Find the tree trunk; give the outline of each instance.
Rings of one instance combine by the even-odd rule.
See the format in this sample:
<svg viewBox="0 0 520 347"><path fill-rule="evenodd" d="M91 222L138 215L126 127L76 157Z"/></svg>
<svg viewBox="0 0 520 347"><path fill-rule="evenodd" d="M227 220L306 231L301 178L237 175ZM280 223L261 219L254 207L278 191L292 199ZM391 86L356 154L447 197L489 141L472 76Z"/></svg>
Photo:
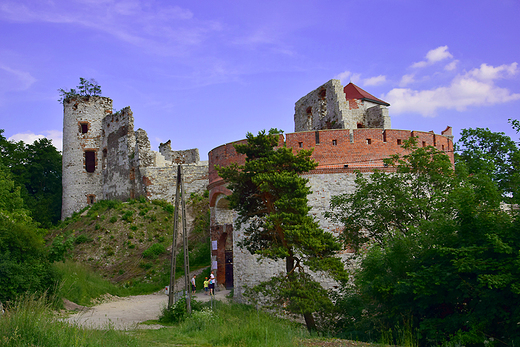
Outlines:
<svg viewBox="0 0 520 347"><path fill-rule="evenodd" d="M311 314L313 313L306 313L304 314L303 314L306 324L308 331L311 332L311 333L317 331L313 315Z"/></svg>
<svg viewBox="0 0 520 347"><path fill-rule="evenodd" d="M294 265L295 261L294 257L290 256L289 256L287 257L286 258L286 273L288 274L294 269Z"/></svg>

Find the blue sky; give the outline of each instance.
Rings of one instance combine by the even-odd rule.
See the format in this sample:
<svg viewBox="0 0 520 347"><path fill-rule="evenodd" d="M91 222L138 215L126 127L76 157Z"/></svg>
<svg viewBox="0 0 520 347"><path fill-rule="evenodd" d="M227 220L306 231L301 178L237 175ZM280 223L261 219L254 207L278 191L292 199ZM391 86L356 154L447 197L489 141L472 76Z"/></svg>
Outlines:
<svg viewBox="0 0 520 347"><path fill-rule="evenodd" d="M518 140L519 136L506 121L510 118L520 119L520 20L520 2L516 0L471 1L369 0L188 1L46 0L0 0L0 127L8 138L30 142L39 136L51 137L57 147L61 149L62 107L58 102L58 88L70 89L77 85L80 77L97 79L104 95L113 99L115 110L130 106L134 113L136 128L145 128L155 151L160 143L171 139L173 149L199 148L202 159L206 159L208 151L222 144L244 138L246 133L274 127L293 133L294 102L333 77L346 84L350 81L389 103L393 128L441 132L448 125L453 126L456 137L462 128L488 127L493 131L501 131Z"/></svg>

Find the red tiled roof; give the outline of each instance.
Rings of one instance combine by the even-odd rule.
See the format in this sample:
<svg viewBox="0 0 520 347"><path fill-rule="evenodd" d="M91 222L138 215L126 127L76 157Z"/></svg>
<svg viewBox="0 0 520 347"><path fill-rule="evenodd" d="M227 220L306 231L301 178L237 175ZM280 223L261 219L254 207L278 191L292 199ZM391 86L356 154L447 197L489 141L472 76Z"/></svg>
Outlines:
<svg viewBox="0 0 520 347"><path fill-rule="evenodd" d="M387 106L391 106L388 103L377 98L364 90L350 82L349 84L344 87L344 91L346 95L346 99L358 99L370 101L379 104Z"/></svg>

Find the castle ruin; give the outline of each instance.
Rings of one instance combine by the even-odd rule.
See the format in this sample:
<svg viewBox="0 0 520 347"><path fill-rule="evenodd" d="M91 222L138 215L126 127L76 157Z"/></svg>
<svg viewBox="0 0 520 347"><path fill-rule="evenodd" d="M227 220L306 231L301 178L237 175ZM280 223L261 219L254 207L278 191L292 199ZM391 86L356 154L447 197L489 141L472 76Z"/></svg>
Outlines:
<svg viewBox="0 0 520 347"><path fill-rule="evenodd" d="M77 97L64 100L63 156L63 194L62 217L66 217L90 204L103 199L126 200L143 196L150 200L159 199L173 202L176 186L176 164L183 164L186 193L209 191L211 219L210 224L212 268L216 271L218 284L235 288L235 297L241 299L244 286L252 286L279 273L285 264L266 259L261 263L246 250L239 248L236 244L244 237L243 230L234 230L235 211L229 209L226 196L231 194L214 167L245 163L245 157L236 153L234 145L245 140L220 145L209 152L209 162L200 161L197 149L173 151L169 141L159 146L159 152L152 151L146 132L141 129L135 131L133 114L129 107L113 113L111 99L97 96ZM390 105L351 83L343 87L339 80L331 80L295 102L295 132L280 136L282 141L296 152L302 149L314 149L312 156L319 164L316 169L306 173L312 193L308 196L311 212L324 230L339 235L340 229L323 217L333 195L353 192L355 188L355 173L359 171L368 175L376 169L386 171L392 170L384 165L382 160L394 154L405 152L401 145L408 138L417 136L418 146L433 146L447 153L453 162L453 138L450 126L440 133L392 129L388 109ZM330 288L336 284L318 274L314 275ZM339 256L348 257L350 252L346 250Z"/></svg>
<svg viewBox="0 0 520 347"><path fill-rule="evenodd" d="M305 174L309 181L312 193L308 197L312 213L323 229L337 235L340 231L339 227L323 217L323 213L328 210L331 196L354 192L356 172L359 171L368 175L376 169L384 171L393 170L384 165L382 160L394 154L406 152L401 146L406 139L417 136L418 146L433 146L447 153L453 162L453 137L449 126L440 135L430 132L392 129L388 112L388 104L351 83L343 87L339 80L331 80L305 96L296 102L294 118L296 132L280 135L282 141L296 152L302 149L314 149L312 156L319 164L317 168ZM215 166L225 166L235 163L242 165L245 161L245 156L236 154L234 144L246 142L246 140L220 145L209 152L209 181L211 220L212 266L216 271L217 282L228 287L234 286L234 296L240 300L245 286L252 286L266 280L282 271L286 265L282 262L265 259L258 263L258 257L236 246L244 237L243 230L234 230L235 211L230 210L225 197L232 193L227 188L225 183L218 175ZM319 274L313 275L329 289L337 284ZM350 251L346 250L339 256L348 257Z"/></svg>
<svg viewBox="0 0 520 347"><path fill-rule="evenodd" d="M176 186L177 164L184 164L184 180L187 193L203 193L207 186L208 174L208 161L200 161L198 149L178 151L172 150L170 141L160 145L160 152L152 151L148 137L145 131L141 129L134 131L134 120L132 111L129 106L113 114L111 98L96 96L78 96L64 100L63 147L63 188L62 219L99 200L114 199L123 201L143 196L150 200L160 199L172 202L175 195Z"/></svg>

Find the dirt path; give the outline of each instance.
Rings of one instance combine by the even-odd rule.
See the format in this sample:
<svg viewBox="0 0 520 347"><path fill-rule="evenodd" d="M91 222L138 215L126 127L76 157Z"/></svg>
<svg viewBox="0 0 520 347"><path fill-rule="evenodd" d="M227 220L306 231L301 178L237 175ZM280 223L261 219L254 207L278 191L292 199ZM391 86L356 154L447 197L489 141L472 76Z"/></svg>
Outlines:
<svg viewBox="0 0 520 347"><path fill-rule="evenodd" d="M163 291L149 295L142 295L118 298L84 310L70 316L66 320L72 323L91 328L103 328L109 326L119 329L124 330L140 328L151 329L156 329L163 326L157 325L139 325L145 321L158 319L162 309L168 305L168 297ZM225 301L229 292L228 290L216 291L215 299ZM194 295L197 301L209 301L210 297L201 292ZM180 282L178 286L176 283L176 288L180 288Z"/></svg>

